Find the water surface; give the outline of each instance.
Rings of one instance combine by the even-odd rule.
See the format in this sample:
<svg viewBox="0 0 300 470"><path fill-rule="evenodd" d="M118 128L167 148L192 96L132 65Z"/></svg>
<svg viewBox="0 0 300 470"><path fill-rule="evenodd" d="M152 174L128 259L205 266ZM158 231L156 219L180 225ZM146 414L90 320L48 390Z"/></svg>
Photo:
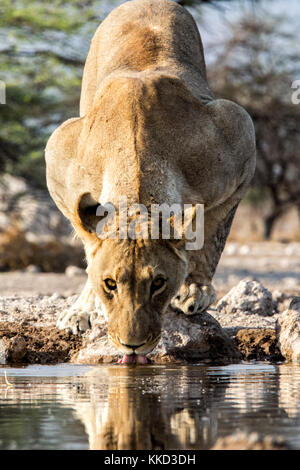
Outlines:
<svg viewBox="0 0 300 470"><path fill-rule="evenodd" d="M125 366L115 365L83 366L74 365L11 367L0 368L0 449L200 449L209 449L218 438L240 431L257 432L274 436L282 436L292 448L300 449L300 367L286 364L270 365L263 363L251 363L226 366L207 366L202 364L190 366L168 365ZM7 375L12 387L5 385L4 369Z"/></svg>

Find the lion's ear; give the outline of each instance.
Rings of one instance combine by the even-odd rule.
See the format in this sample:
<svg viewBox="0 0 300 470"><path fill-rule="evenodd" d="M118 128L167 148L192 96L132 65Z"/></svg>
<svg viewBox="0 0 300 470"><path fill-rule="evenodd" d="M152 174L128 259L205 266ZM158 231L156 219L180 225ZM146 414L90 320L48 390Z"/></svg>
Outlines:
<svg viewBox="0 0 300 470"><path fill-rule="evenodd" d="M74 228L80 233L82 237L88 240L93 241L97 239L101 240L108 237L116 237L116 228L115 209L113 203L107 203L103 205L96 201L90 193L83 193L78 199L77 203L76 216L73 222Z"/></svg>
<svg viewBox="0 0 300 470"><path fill-rule="evenodd" d="M68 219L72 221L72 201L69 200L72 196L72 192L69 187L71 182L70 168L72 167L72 162L76 161L78 150L80 133L82 129L83 118L72 118L66 121L53 132L49 139L45 150L47 186L52 197L57 206Z"/></svg>
<svg viewBox="0 0 300 470"><path fill-rule="evenodd" d="M91 234L96 233L97 224L99 220L99 217L97 217L97 210L100 205L92 196L90 193L85 193L79 197L77 207L77 212L79 219L81 227L86 231Z"/></svg>

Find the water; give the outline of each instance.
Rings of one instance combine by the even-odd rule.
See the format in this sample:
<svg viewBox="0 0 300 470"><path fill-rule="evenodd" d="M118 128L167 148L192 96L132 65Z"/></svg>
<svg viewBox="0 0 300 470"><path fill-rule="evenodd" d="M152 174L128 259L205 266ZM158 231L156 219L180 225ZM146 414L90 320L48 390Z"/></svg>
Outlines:
<svg viewBox="0 0 300 470"><path fill-rule="evenodd" d="M104 365L94 366L63 365L53 366L31 366L16 368L0 367L0 449L198 449L208 449L215 443L216 439L238 431L257 432L274 436L280 435L295 449L300 449L300 367L286 364L270 365L263 363L214 366L197 365L189 366L158 365L136 366ZM4 370L12 386L5 385Z"/></svg>

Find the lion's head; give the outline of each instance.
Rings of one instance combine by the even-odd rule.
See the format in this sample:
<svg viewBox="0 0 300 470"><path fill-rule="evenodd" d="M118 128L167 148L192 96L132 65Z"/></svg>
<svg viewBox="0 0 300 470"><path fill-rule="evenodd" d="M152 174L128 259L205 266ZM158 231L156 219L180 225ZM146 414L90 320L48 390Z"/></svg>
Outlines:
<svg viewBox="0 0 300 470"><path fill-rule="evenodd" d="M157 344L160 338L161 330L161 318L172 298L178 291L186 274L186 261L184 256L170 241L141 239L137 240L106 239L99 242L89 255L88 275L94 289L104 309L108 322L108 334L115 345L123 354L130 355L134 353L138 355L144 355L150 352Z"/></svg>

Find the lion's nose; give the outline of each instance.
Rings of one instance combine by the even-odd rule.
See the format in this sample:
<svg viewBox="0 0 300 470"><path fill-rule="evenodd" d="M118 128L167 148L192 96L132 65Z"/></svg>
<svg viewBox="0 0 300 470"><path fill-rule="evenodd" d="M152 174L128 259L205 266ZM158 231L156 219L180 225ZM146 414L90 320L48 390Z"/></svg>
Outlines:
<svg viewBox="0 0 300 470"><path fill-rule="evenodd" d="M120 339L120 343L124 346L130 349L133 349L134 350L146 344L146 342L144 342L140 344L136 345L138 344L129 344L123 343Z"/></svg>

